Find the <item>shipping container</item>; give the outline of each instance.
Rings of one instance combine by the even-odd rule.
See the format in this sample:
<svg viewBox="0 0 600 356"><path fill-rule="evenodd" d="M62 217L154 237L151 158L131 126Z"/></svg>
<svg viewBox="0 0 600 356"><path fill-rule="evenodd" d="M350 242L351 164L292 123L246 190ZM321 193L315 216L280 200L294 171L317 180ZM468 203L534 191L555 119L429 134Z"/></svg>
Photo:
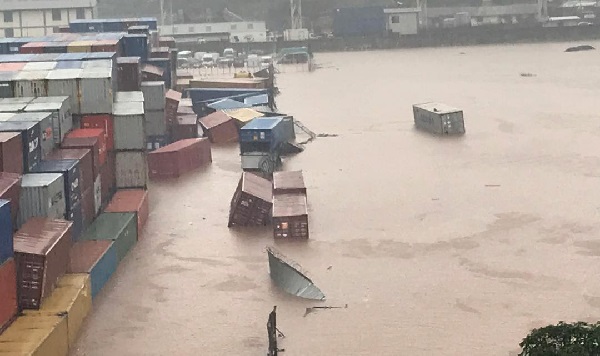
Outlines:
<svg viewBox="0 0 600 356"><path fill-rule="evenodd" d="M125 92L117 92L115 96L115 102L138 102L143 103L144 101L144 97L143 92L139 91L129 91Z"/></svg>
<svg viewBox="0 0 600 356"><path fill-rule="evenodd" d="M69 273L84 273L88 274L91 282L91 297L95 298L116 270L118 264L115 243L112 241L105 240L93 241L80 241L75 243L71 249Z"/></svg>
<svg viewBox="0 0 600 356"><path fill-rule="evenodd" d="M80 180L80 184L82 192L93 188L94 180L94 163L91 149L59 149L52 152L46 159L49 160L79 160Z"/></svg>
<svg viewBox="0 0 600 356"><path fill-rule="evenodd" d="M83 67L83 61L58 61L55 69L59 70L70 69L82 69Z"/></svg>
<svg viewBox="0 0 600 356"><path fill-rule="evenodd" d="M211 163L212 157L210 143L206 138L197 138L178 141L167 146L163 147L148 154L148 161L149 175L151 179L161 179L176 178L186 173Z"/></svg>
<svg viewBox="0 0 600 356"><path fill-rule="evenodd" d="M25 311L25 315L30 316L42 316L63 315L67 317L68 340L69 346L73 346L77 338L80 329L86 317L91 310L92 306L91 286L89 274L85 273L78 274L67 274L59 279L56 287L52 294L46 299L40 309L36 311Z"/></svg>
<svg viewBox="0 0 600 356"><path fill-rule="evenodd" d="M60 315L28 315L24 316L19 316L15 321L4 333L0 335L0 343L7 356L19 355L38 356L62 356L68 354L68 332L67 317Z"/></svg>
<svg viewBox="0 0 600 356"><path fill-rule="evenodd" d="M0 263L0 336L16 317L18 312L17 293L17 273L14 259L12 257Z"/></svg>
<svg viewBox="0 0 600 356"><path fill-rule="evenodd" d="M136 213L137 220L138 241L141 237L142 233L144 226L145 226L149 216L149 210L148 191L141 189L123 189L117 191L104 211L108 213L112 212L117 213Z"/></svg>
<svg viewBox="0 0 600 356"><path fill-rule="evenodd" d="M176 42L174 38L172 37L165 37L161 36L160 38L159 36L159 46L161 47L176 48Z"/></svg>
<svg viewBox="0 0 600 356"><path fill-rule="evenodd" d="M19 48L19 53L24 54L40 54L45 52L44 50L47 44L48 43L42 42L31 42L26 44L25 44Z"/></svg>
<svg viewBox="0 0 600 356"><path fill-rule="evenodd" d="M439 135L461 135L465 133L464 121L463 116L463 111L446 105L441 103L425 103L421 104L413 105L413 110L415 126L420 129Z"/></svg>
<svg viewBox="0 0 600 356"><path fill-rule="evenodd" d="M200 118L199 122L204 132L213 144L224 144L238 141L238 130L236 122L230 117L221 111L217 111L204 117Z"/></svg>
<svg viewBox="0 0 600 356"><path fill-rule="evenodd" d="M70 32L75 33L98 32L104 32L104 22L97 20L70 20L69 26Z"/></svg>
<svg viewBox="0 0 600 356"><path fill-rule="evenodd" d="M0 132L20 132L23 145L23 163L24 171L28 172L36 166L41 159L42 152L41 149L41 132L39 123L33 122L0 122Z"/></svg>
<svg viewBox="0 0 600 356"><path fill-rule="evenodd" d="M334 36L339 37L378 36L384 35L386 29L386 16L382 7L376 6L369 6L371 7L341 8L335 10L333 18L333 32Z"/></svg>
<svg viewBox="0 0 600 356"><path fill-rule="evenodd" d="M23 145L21 133L17 132L0 132L0 171L12 173L23 174Z"/></svg>
<svg viewBox="0 0 600 356"><path fill-rule="evenodd" d="M116 189L116 163L115 152L111 152L108 156L107 162L101 169L101 202L103 206L108 203L114 193Z"/></svg>
<svg viewBox="0 0 600 356"><path fill-rule="evenodd" d="M0 199L0 265L6 261L14 256L13 241L13 226L11 212L11 205L8 200ZM2 324L0 320L0 329Z"/></svg>
<svg viewBox="0 0 600 356"><path fill-rule="evenodd" d="M306 186L304 180L302 171L284 171L280 172L273 172L273 195L282 194L302 194L306 195L307 191Z"/></svg>
<svg viewBox="0 0 600 356"><path fill-rule="evenodd" d="M134 26L130 26L127 30L128 33L131 34L139 34L150 35L150 27L148 26L141 25L138 25Z"/></svg>
<svg viewBox="0 0 600 356"><path fill-rule="evenodd" d="M112 52L119 53L121 52L120 45L120 41L118 40L100 40L92 44L92 49L91 47L92 52Z"/></svg>
<svg viewBox="0 0 600 356"><path fill-rule="evenodd" d="M86 69L82 69L81 75L79 81L80 105L80 114L111 114L113 107L113 92L112 69L106 68L90 68Z"/></svg>
<svg viewBox="0 0 600 356"><path fill-rule="evenodd" d="M146 148L145 138L146 136L145 129L144 104L139 102L119 102L114 105L113 117L114 115L114 144L115 150L142 150Z"/></svg>
<svg viewBox="0 0 600 356"><path fill-rule="evenodd" d="M81 208L82 212L83 224L83 230L87 229L92 222L96 215L95 211L94 202L94 193L93 188L82 192Z"/></svg>
<svg viewBox="0 0 600 356"><path fill-rule="evenodd" d="M151 58L159 58L168 59L170 58L170 54L169 49L168 47L160 47L156 48L151 48L150 57Z"/></svg>
<svg viewBox="0 0 600 356"><path fill-rule="evenodd" d="M273 198L273 229L275 238L309 239L308 216L307 201L306 197L303 193L297 194L289 194L276 194Z"/></svg>
<svg viewBox="0 0 600 356"><path fill-rule="evenodd" d="M167 126L165 118L165 114L164 110L159 110L155 111L145 110L145 120L146 136L159 136L166 135L167 131Z"/></svg>
<svg viewBox="0 0 600 356"><path fill-rule="evenodd" d="M148 59L149 50L148 41L148 35L132 34L128 34L123 37L123 53L125 57L140 57L143 63Z"/></svg>
<svg viewBox="0 0 600 356"><path fill-rule="evenodd" d="M143 64L141 69L142 71L142 81L159 81L164 80L164 69L160 68L160 67L148 64Z"/></svg>
<svg viewBox="0 0 600 356"><path fill-rule="evenodd" d="M64 219L66 215L66 206L63 175L55 173L32 173L23 175L21 185L18 226L20 226L28 221L31 217L46 217L54 219Z"/></svg>
<svg viewBox="0 0 600 356"><path fill-rule="evenodd" d="M39 309L44 299L50 295L60 277L66 273L69 263L69 255L72 242L72 222L57 219L31 218L14 235L15 260L17 267L17 274L19 307L23 309Z"/></svg>
<svg viewBox="0 0 600 356"><path fill-rule="evenodd" d="M148 136L146 140L147 142L147 150L150 152L166 146L172 143L168 134L164 135L160 135Z"/></svg>
<svg viewBox="0 0 600 356"><path fill-rule="evenodd" d="M118 85L117 87L119 91L139 91L140 89L142 78L140 57L121 57L117 59L117 71Z"/></svg>
<svg viewBox="0 0 600 356"><path fill-rule="evenodd" d="M50 72L47 70L40 70L36 71L22 71L17 74L14 80L15 83L14 88L14 97L29 97L48 96L48 89L46 79Z"/></svg>
<svg viewBox="0 0 600 356"><path fill-rule="evenodd" d="M117 151L115 154L116 158L115 165L115 171L117 187L119 189L132 188L146 188L148 177L148 165L145 151Z"/></svg>
<svg viewBox="0 0 600 356"><path fill-rule="evenodd" d="M182 98L182 93L171 89L165 94L165 118L168 125L174 125L177 121L177 115L179 104Z"/></svg>
<svg viewBox="0 0 600 356"><path fill-rule="evenodd" d="M173 76L173 68L177 66L172 65L170 59L160 58L151 58L147 60L148 64L162 68L164 72L161 80L164 81L166 89L170 89Z"/></svg>
<svg viewBox="0 0 600 356"><path fill-rule="evenodd" d="M264 152L269 152L275 150L282 143L288 140L289 134L286 127L283 122L283 118L279 117L271 118L265 118L262 117L254 119L240 129L239 134L239 138L241 153L257 151Z"/></svg>
<svg viewBox="0 0 600 356"><path fill-rule="evenodd" d="M21 184L21 175L14 173L0 172L0 199L6 200L10 202L11 208L11 218L13 230L17 228L19 209L20 198Z"/></svg>
<svg viewBox="0 0 600 356"><path fill-rule="evenodd" d="M96 141L98 146L97 151L97 156L93 157L97 160L97 166L103 165L106 161L107 149L107 145L105 132L103 128L101 129L93 128L89 129L85 128L86 129L76 129L68 133L63 143L63 147L65 147L65 143L69 143L74 140L83 139L91 139ZM74 146L68 145L72 148Z"/></svg>
<svg viewBox="0 0 600 356"><path fill-rule="evenodd" d="M135 213L104 213L99 216L85 233L83 239L87 241L93 240L96 241L114 241L117 258L118 263L122 261L129 251L135 244L137 240L137 219Z"/></svg>
<svg viewBox="0 0 600 356"><path fill-rule="evenodd" d="M72 113L77 114L81 113L79 85L79 78L81 77L83 70L81 69L61 69L51 71L47 76L48 92L48 96L65 96L69 97L70 108Z"/></svg>
<svg viewBox="0 0 600 356"><path fill-rule="evenodd" d="M41 140L40 142L42 158L48 155L56 146L54 139L53 128L52 114L48 112L30 112L26 113L16 113L11 117L6 119L6 122L22 122L27 123L29 122L38 123L41 135Z"/></svg>
<svg viewBox="0 0 600 356"><path fill-rule="evenodd" d="M57 63L58 62L52 61L42 61L40 62L30 62L25 64L22 70L23 71L48 71L52 70L56 67Z"/></svg>
<svg viewBox="0 0 600 356"><path fill-rule="evenodd" d="M141 90L144 96L144 107L145 111L156 110L165 110L165 82L155 81L153 82L141 82Z"/></svg>
<svg viewBox="0 0 600 356"><path fill-rule="evenodd" d="M93 191L93 205L94 217L96 217L100 212L102 205L103 200L102 177L102 173L96 177L94 182ZM107 193L103 195L107 196L107 201L110 189L113 184L111 184L110 179L106 179L106 183ZM108 166L108 162L107 164L104 166Z"/></svg>
<svg viewBox="0 0 600 356"><path fill-rule="evenodd" d="M48 112L52 114L53 133L54 143L58 146L62 141L62 140L73 127L72 116L69 97L65 96L60 96L56 97L42 97L34 99L31 103L28 104L24 110L26 112Z"/></svg>
<svg viewBox="0 0 600 356"><path fill-rule="evenodd" d="M198 130L197 114L189 114L187 115L182 115L178 116L176 124L170 127L173 141L179 141L179 140L195 138L199 137Z"/></svg>
<svg viewBox="0 0 600 356"><path fill-rule="evenodd" d="M44 48L44 53L51 53L56 54L63 53L67 53L68 47L68 42L47 42Z"/></svg>
<svg viewBox="0 0 600 356"><path fill-rule="evenodd" d="M67 52L70 53L85 53L92 52L92 46L94 42L92 41L73 41L67 45Z"/></svg>
<svg viewBox="0 0 600 356"><path fill-rule="evenodd" d="M40 162L33 172L34 173L59 173L63 175L65 196L66 211L68 215L74 206L81 201L81 184L80 186L81 172L78 160L45 160Z"/></svg>
<svg viewBox="0 0 600 356"><path fill-rule="evenodd" d="M268 224L272 206L273 195L272 192L272 182L251 173L244 172L239 182L235 193L231 201L228 227L237 226L264 226Z"/></svg>
<svg viewBox="0 0 600 356"><path fill-rule="evenodd" d="M81 127L85 129L100 129L104 130L104 133L106 145L106 150L111 152L114 148L114 123L112 115L108 114L99 114L97 115L83 115L81 118Z"/></svg>
<svg viewBox="0 0 600 356"><path fill-rule="evenodd" d="M19 72L0 72L0 98L10 98L14 97L14 80Z"/></svg>
<svg viewBox="0 0 600 356"><path fill-rule="evenodd" d="M67 210L66 216L66 220L73 222L73 226L72 237L73 241L79 240L84 230L84 224L83 209L81 201L72 206L68 212Z"/></svg>
<svg viewBox="0 0 600 356"><path fill-rule="evenodd" d="M82 63L82 69L86 70L87 69L109 69L113 68L114 62L110 59L95 59L93 60L87 60L83 62Z"/></svg>

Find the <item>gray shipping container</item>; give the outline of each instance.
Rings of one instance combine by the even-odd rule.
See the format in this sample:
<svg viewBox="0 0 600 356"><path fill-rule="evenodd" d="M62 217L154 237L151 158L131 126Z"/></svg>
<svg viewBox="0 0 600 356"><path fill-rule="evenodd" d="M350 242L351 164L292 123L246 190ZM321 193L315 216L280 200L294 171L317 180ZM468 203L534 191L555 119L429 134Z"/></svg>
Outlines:
<svg viewBox="0 0 600 356"><path fill-rule="evenodd" d="M86 69L82 69L81 75L79 81L80 105L80 114L110 114L113 110L113 93L112 70L109 68L90 68Z"/></svg>
<svg viewBox="0 0 600 356"><path fill-rule="evenodd" d="M0 98L10 98L14 97L14 79L19 72L0 72Z"/></svg>
<svg viewBox="0 0 600 356"><path fill-rule="evenodd" d="M47 70L42 70L38 71L22 71L17 74L15 78L14 95L16 97L31 97L46 96L48 95L46 78L50 72Z"/></svg>
<svg viewBox="0 0 600 356"><path fill-rule="evenodd" d="M113 118L114 122L114 146L115 150L144 150L146 147L146 137L144 111L143 103L139 102L120 102L114 104Z"/></svg>
<svg viewBox="0 0 600 356"><path fill-rule="evenodd" d="M413 110L415 126L420 129L433 133L441 135L460 135L465 133L465 130L463 116L463 111L440 103L426 103L413 105Z"/></svg>
<svg viewBox="0 0 600 356"><path fill-rule="evenodd" d="M47 77L48 89L48 96L68 96L70 105L71 112L75 114L81 114L79 99L79 86L78 79L81 75L83 69L57 69L49 73Z"/></svg>
<svg viewBox="0 0 600 356"><path fill-rule="evenodd" d="M122 152L116 151L116 162L115 166L117 186L118 189L131 188L145 188L148 182L147 165L146 153L143 151L132 151Z"/></svg>
<svg viewBox="0 0 600 356"><path fill-rule="evenodd" d="M139 91L133 91L129 92L116 92L115 98L115 102L144 102L144 97L143 92Z"/></svg>
<svg viewBox="0 0 600 356"><path fill-rule="evenodd" d="M11 122L38 122L39 124L41 135L41 139L42 159L46 156L57 146L54 141L53 136L53 129L52 114L48 112L34 112L30 113L15 113L11 118L0 118L0 120Z"/></svg>
<svg viewBox="0 0 600 356"><path fill-rule="evenodd" d="M98 215L100 211L102 203L101 174L99 174L96 178L94 182L93 192L94 202L94 206L95 214Z"/></svg>
<svg viewBox="0 0 600 356"><path fill-rule="evenodd" d="M5 113L16 113L24 110L27 105L26 103L0 103L0 112Z"/></svg>
<svg viewBox="0 0 600 356"><path fill-rule="evenodd" d="M146 136L161 136L167 134L167 128L164 109L157 111L145 111L146 131Z"/></svg>
<svg viewBox="0 0 600 356"><path fill-rule="evenodd" d="M1 98L0 100L0 104L14 104L21 103L28 104L32 102L35 98L33 97L17 97L19 98L14 97L12 98Z"/></svg>
<svg viewBox="0 0 600 356"><path fill-rule="evenodd" d="M165 83L161 81L153 81L149 82L142 82L141 89L143 93L144 99L144 108L146 111L159 110L164 110L165 106Z"/></svg>
<svg viewBox="0 0 600 356"><path fill-rule="evenodd" d="M34 99L31 103L27 105L24 111L27 112L49 112L52 114L53 136L55 144L59 145L67 133L72 130L73 126L72 116L69 97L65 96L61 96L57 97L42 97Z"/></svg>
<svg viewBox="0 0 600 356"><path fill-rule="evenodd" d="M63 175L59 173L40 173L38 174L26 174L22 176L20 199L18 225L20 226L32 217L44 217L60 219L65 219L66 207Z"/></svg>

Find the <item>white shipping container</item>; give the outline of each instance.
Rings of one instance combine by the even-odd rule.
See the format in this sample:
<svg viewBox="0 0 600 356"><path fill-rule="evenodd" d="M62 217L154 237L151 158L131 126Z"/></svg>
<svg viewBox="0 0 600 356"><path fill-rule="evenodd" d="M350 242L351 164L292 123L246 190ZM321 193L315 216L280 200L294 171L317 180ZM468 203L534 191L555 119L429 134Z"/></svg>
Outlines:
<svg viewBox="0 0 600 356"><path fill-rule="evenodd" d="M144 108L146 111L159 110L163 110L165 107L165 83L161 81L148 81L146 82L142 82L141 87L141 91L143 92L144 102Z"/></svg>
<svg viewBox="0 0 600 356"><path fill-rule="evenodd" d="M30 97L20 97L16 98L1 98L0 100L0 104L13 104L22 103L27 104L33 101L36 98Z"/></svg>
<svg viewBox="0 0 600 356"><path fill-rule="evenodd" d="M101 176L102 175L98 175L96 179L95 179L93 191L94 197L94 203L95 215L98 215L100 211L102 203Z"/></svg>
<svg viewBox="0 0 600 356"><path fill-rule="evenodd" d="M79 81L80 105L80 114L111 114L113 107L113 93L112 70L104 68L90 68L83 69Z"/></svg>
<svg viewBox="0 0 600 356"><path fill-rule="evenodd" d="M72 113L76 114L80 114L81 110L79 102L79 86L78 79L81 75L82 71L81 69L61 69L59 70L55 70L50 72L47 77L48 83L48 96L65 96L69 97L70 108Z"/></svg>
<svg viewBox="0 0 600 356"><path fill-rule="evenodd" d="M114 104L113 118L114 124L114 146L115 150L144 150L146 146L146 140L145 119L143 103L139 102L119 102Z"/></svg>
<svg viewBox="0 0 600 356"><path fill-rule="evenodd" d="M163 109L159 111L145 111L146 131L146 136L161 136L167 134L167 127L165 117L165 113Z"/></svg>
<svg viewBox="0 0 600 356"><path fill-rule="evenodd" d="M22 69L22 71L49 71L55 69L57 62L28 62L30 63L26 63Z"/></svg>
<svg viewBox="0 0 600 356"><path fill-rule="evenodd" d="M66 96L61 96L57 97L42 97L34 99L31 103L26 106L24 110L26 112L48 112L52 113L53 133L53 137L55 144L59 145L67 133L72 130L73 126L72 114L70 107L70 99Z"/></svg>
<svg viewBox="0 0 600 356"><path fill-rule="evenodd" d="M82 67L83 69L94 68L104 68L104 69L108 68L112 68L113 64L111 60L109 59L96 59L94 60L90 60L82 62Z"/></svg>
<svg viewBox="0 0 600 356"><path fill-rule="evenodd" d="M144 102L144 97L143 92L139 91L133 91L129 92L116 92L115 98L115 102Z"/></svg>
<svg viewBox="0 0 600 356"><path fill-rule="evenodd" d="M36 173L34 174L27 174L23 175L21 184L20 203L18 222L18 228L29 219L33 217L47 217L53 219L65 219L66 209L63 174L57 173Z"/></svg>
<svg viewBox="0 0 600 356"><path fill-rule="evenodd" d="M145 188L148 181L147 166L146 153L143 151L130 151L122 152L116 151L116 175L117 187L118 189L131 188Z"/></svg>
<svg viewBox="0 0 600 356"><path fill-rule="evenodd" d="M17 74L15 78L14 95L16 97L31 97L48 96L48 93L46 79L50 71L39 70L41 71L22 71Z"/></svg>

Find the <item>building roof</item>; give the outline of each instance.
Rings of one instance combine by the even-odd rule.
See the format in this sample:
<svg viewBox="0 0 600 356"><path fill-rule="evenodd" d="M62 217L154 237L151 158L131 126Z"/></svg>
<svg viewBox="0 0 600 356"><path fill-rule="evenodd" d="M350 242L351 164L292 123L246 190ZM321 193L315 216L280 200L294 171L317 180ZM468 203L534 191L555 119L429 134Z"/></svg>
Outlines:
<svg viewBox="0 0 600 356"><path fill-rule="evenodd" d="M17 10L32 10L49 9L82 8L91 8L97 6L97 0L26 0L28 1L20 0L0 0L0 7L2 11Z"/></svg>
<svg viewBox="0 0 600 356"><path fill-rule="evenodd" d="M417 13L421 12L421 9L419 8L386 8L383 13L390 14L409 13Z"/></svg>

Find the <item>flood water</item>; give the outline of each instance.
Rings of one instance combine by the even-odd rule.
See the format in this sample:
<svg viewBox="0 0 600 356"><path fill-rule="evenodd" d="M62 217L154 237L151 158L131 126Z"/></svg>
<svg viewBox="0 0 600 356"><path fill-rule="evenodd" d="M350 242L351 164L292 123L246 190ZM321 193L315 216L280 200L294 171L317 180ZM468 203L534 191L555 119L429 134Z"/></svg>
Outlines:
<svg viewBox="0 0 600 356"><path fill-rule="evenodd" d="M378 52L317 54L315 59L326 67L313 73L287 71L277 79L283 94L277 99L281 110L292 114L315 132L340 135L314 140L301 155L285 161L285 170L302 169L308 186L311 238L309 242L274 243L269 229L235 231L227 229L229 203L241 174L237 146L213 148L213 166L174 182L151 185L151 217L141 240L96 301L72 355L265 355L267 347L266 320L272 306L278 305L278 328L287 336L279 342L287 355L514 355L522 338L533 328L560 321L597 320L600 312L600 168L600 124L598 106L600 58L598 51L563 53L570 44L525 45L405 50ZM325 303L299 300L280 292L270 281L265 246L271 245L301 264L327 296ZM464 109L467 134L461 138L437 138L414 130L411 104L435 100ZM307 307L349 305L346 309L323 310L304 316Z"/></svg>

